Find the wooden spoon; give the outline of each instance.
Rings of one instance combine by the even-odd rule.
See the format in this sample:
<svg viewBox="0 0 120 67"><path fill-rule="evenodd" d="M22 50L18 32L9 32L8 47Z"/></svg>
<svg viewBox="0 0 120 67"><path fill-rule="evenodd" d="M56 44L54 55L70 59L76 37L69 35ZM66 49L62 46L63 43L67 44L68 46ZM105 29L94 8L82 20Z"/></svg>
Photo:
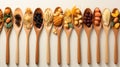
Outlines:
<svg viewBox="0 0 120 67"><path fill-rule="evenodd" d="M76 30L77 37L78 39L77 40L78 44L77 49L77 54L78 64L81 64L81 49L80 36L82 28L82 24L78 25L75 25L74 22L74 16L75 18L74 14L72 17L72 21L74 26L75 32ZM79 14L82 15L82 13L79 9L80 12ZM79 19L82 20L82 19L83 18ZM76 8L78 9L80 8Z"/></svg>
<svg viewBox="0 0 120 67"><path fill-rule="evenodd" d="M16 34L16 38L17 36L16 41L16 63L18 66L19 62L19 35L22 28L23 23L22 20L23 15L21 9L20 8L16 8L14 14L14 20L15 18L15 15L20 15L21 17L20 26L18 27L16 23L16 21L15 19L14 21L13 26L15 30Z"/></svg>
<svg viewBox="0 0 120 67"><path fill-rule="evenodd" d="M88 40L88 64L91 64L91 53L90 40L90 35L92 28L92 24L91 27L87 27L85 24L84 27Z"/></svg>
<svg viewBox="0 0 120 67"><path fill-rule="evenodd" d="M65 32L67 37L67 64L70 65L70 38L72 30L72 28L67 29L67 28L64 27Z"/></svg>
<svg viewBox="0 0 120 67"><path fill-rule="evenodd" d="M6 34L6 64L8 65L10 61L10 57L9 44L9 39L12 28L13 27L9 28L5 28L7 27L5 25L4 27ZM12 11L10 7L6 7L5 9L10 9L11 15L12 13ZM4 12L4 14L5 14L5 13ZM13 22L13 19L12 20Z"/></svg>
<svg viewBox="0 0 120 67"><path fill-rule="evenodd" d="M50 37L52 26L52 21L51 23L50 21L48 26L47 22L44 21L44 26L46 30L47 34L47 64L50 64ZM53 11L49 8L48 7L45 11L49 10Z"/></svg>
<svg viewBox="0 0 120 67"><path fill-rule="evenodd" d="M2 23L0 25L0 32L1 32L4 25L4 21L2 21ZM2 13L1 15L1 19L3 19L3 14L2 10L0 8L0 12Z"/></svg>
<svg viewBox="0 0 120 67"><path fill-rule="evenodd" d="M118 35L119 29L112 28L114 33L115 38L114 51L114 63L117 64L118 62Z"/></svg>
<svg viewBox="0 0 120 67"><path fill-rule="evenodd" d="M34 20L33 23L34 29L36 33L36 64L39 64L39 37L43 27L43 23L40 28L36 27L35 23L36 25L36 22ZM43 14L42 10L40 9L42 8L36 8L35 13L34 11L34 16L33 16L34 18L36 13Z"/></svg>
<svg viewBox="0 0 120 67"><path fill-rule="evenodd" d="M103 28L105 32L106 37L105 50L105 63L108 64L109 62L109 51L108 40L108 36L110 28L110 26L105 26L103 23Z"/></svg>
<svg viewBox="0 0 120 67"><path fill-rule="evenodd" d="M112 29L114 33L115 38L114 51L114 63L117 64L118 62L118 37L119 27L118 29L113 26ZM116 10L120 11L116 8L114 8L112 12L113 14ZM111 20L115 23L114 20L115 18ZM119 15L118 16L119 18ZM118 21L119 21L119 20L118 19Z"/></svg>
<svg viewBox="0 0 120 67"><path fill-rule="evenodd" d="M97 57L96 58L98 65L100 62L100 33L102 24L101 26L101 24L98 26L94 25L94 28L96 32L97 40L97 45L96 43L97 47L96 45L97 50L96 55Z"/></svg>
<svg viewBox="0 0 120 67"><path fill-rule="evenodd" d="M92 24L89 28L88 26L84 24L84 28L88 39L88 64L91 64L91 53L90 40L90 36L92 28ZM84 13L85 16L86 11L89 11L92 15L92 11L88 8L87 8Z"/></svg>
<svg viewBox="0 0 120 67"><path fill-rule="evenodd" d="M60 38L63 26L62 24L59 26L54 26L56 25L52 26L57 29L56 33L57 33L58 40L58 44L57 55L57 61L60 66L61 62L61 36ZM56 8L54 12L54 13L59 9L63 9L60 7L56 7Z"/></svg>
<svg viewBox="0 0 120 67"><path fill-rule="evenodd" d="M26 33L26 63L28 66L29 62L29 37L33 24L34 23L31 23L31 24L30 28L26 28L26 26L27 25L23 24L24 29ZM27 11L25 14L28 13ZM26 9L31 9L29 8L28 8ZM30 21L32 22L33 22L34 21ZM25 22L24 21L24 23L25 23Z"/></svg>
<svg viewBox="0 0 120 67"><path fill-rule="evenodd" d="M107 27L104 23L109 23L109 21L107 21L101 20L103 21L103 28L105 32L106 37L105 50L105 63L108 64L109 62L109 51L108 40L108 36L110 28L110 25L107 25ZM104 11L108 8L105 8L103 12L104 14ZM102 17L103 19L103 16Z"/></svg>
<svg viewBox="0 0 120 67"><path fill-rule="evenodd" d="M74 28L77 34L78 39L77 43L78 41L77 52L78 64L81 64L81 49L80 36L82 28L82 25L81 25L78 27L74 25Z"/></svg>
<svg viewBox="0 0 120 67"><path fill-rule="evenodd" d="M97 48L96 55L96 57L97 55L96 60L99 65L100 61L100 33L102 25L101 22L101 16L100 17L99 15L100 19L99 23L100 25L95 24L94 20L95 22L95 15L93 20L94 24L95 25L93 25L96 33L97 39L96 50ZM95 11L98 10L99 10L100 14L102 13L101 12L98 7L94 10L94 14L94 16L96 12Z"/></svg>

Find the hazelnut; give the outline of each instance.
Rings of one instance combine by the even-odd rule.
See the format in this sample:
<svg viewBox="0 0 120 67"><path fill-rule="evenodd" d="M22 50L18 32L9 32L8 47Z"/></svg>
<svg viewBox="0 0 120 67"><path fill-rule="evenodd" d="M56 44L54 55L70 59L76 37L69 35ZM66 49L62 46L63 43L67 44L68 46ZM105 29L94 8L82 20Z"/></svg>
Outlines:
<svg viewBox="0 0 120 67"><path fill-rule="evenodd" d="M114 21L114 23L118 22L118 17L115 17L113 21Z"/></svg>
<svg viewBox="0 0 120 67"><path fill-rule="evenodd" d="M7 18L6 21L6 23L9 23L11 19L9 18Z"/></svg>
<svg viewBox="0 0 120 67"><path fill-rule="evenodd" d="M96 9L95 7L95 12L99 12L100 11L98 7Z"/></svg>
<svg viewBox="0 0 120 67"><path fill-rule="evenodd" d="M95 12L95 17L100 17L101 16L100 12Z"/></svg>
<svg viewBox="0 0 120 67"><path fill-rule="evenodd" d="M95 20L100 21L101 20L100 17L95 17Z"/></svg>
<svg viewBox="0 0 120 67"><path fill-rule="evenodd" d="M100 22L98 21L94 21L94 24L97 26L101 25L100 24Z"/></svg>
<svg viewBox="0 0 120 67"><path fill-rule="evenodd" d="M6 8L5 11L6 14L8 14L12 11L10 9Z"/></svg>

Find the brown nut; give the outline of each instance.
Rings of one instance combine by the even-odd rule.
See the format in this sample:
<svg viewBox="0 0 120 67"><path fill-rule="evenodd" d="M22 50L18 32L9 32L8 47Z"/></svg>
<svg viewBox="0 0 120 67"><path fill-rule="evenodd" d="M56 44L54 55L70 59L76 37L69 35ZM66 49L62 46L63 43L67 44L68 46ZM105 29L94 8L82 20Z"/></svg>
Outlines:
<svg viewBox="0 0 120 67"><path fill-rule="evenodd" d="M9 23L11 19L9 18L7 18L6 21L6 23Z"/></svg>
<svg viewBox="0 0 120 67"><path fill-rule="evenodd" d="M101 16L100 12L95 12L95 17L100 17Z"/></svg>
<svg viewBox="0 0 120 67"><path fill-rule="evenodd" d="M61 18L58 16L54 17L54 18L53 22L55 26L60 26L62 23L62 18Z"/></svg>
<svg viewBox="0 0 120 67"><path fill-rule="evenodd" d="M97 26L101 25L100 24L100 22L98 21L94 21L94 24Z"/></svg>
<svg viewBox="0 0 120 67"><path fill-rule="evenodd" d="M8 14L12 11L10 9L6 8L5 11L6 14Z"/></svg>
<svg viewBox="0 0 120 67"><path fill-rule="evenodd" d="M96 22L97 21L100 21L101 20L100 17L95 17Z"/></svg>
<svg viewBox="0 0 120 67"><path fill-rule="evenodd" d="M100 11L99 8L95 8L95 12L99 12Z"/></svg>
<svg viewBox="0 0 120 67"><path fill-rule="evenodd" d="M114 23L118 22L118 17L115 17L113 21L114 21Z"/></svg>

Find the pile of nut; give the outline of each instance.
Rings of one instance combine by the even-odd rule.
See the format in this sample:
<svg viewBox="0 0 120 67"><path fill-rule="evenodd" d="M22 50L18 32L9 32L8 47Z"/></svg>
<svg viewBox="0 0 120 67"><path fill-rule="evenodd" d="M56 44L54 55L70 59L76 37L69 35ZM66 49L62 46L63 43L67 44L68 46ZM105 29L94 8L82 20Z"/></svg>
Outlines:
<svg viewBox="0 0 120 67"><path fill-rule="evenodd" d="M107 26L111 23L109 22L110 20L110 10L106 8L105 10L104 8L104 11L102 15L103 24L106 26Z"/></svg>
<svg viewBox="0 0 120 67"><path fill-rule="evenodd" d="M3 22L3 14L1 9L0 12L0 26Z"/></svg>
<svg viewBox="0 0 120 67"><path fill-rule="evenodd" d="M53 13L51 9L49 8L47 8L44 13L44 20L47 26L51 25L51 23L53 19Z"/></svg>
<svg viewBox="0 0 120 67"><path fill-rule="evenodd" d="M30 29L32 24L33 17L32 10L29 8L27 8L23 18L23 23L24 21L23 25L24 23L25 28Z"/></svg>
<svg viewBox="0 0 120 67"><path fill-rule="evenodd" d="M64 13L64 22L63 20L64 24L64 27L68 29L73 27L72 22L72 14L70 9L66 9Z"/></svg>
<svg viewBox="0 0 120 67"><path fill-rule="evenodd" d="M112 13L111 15L112 15L111 21L112 19L111 26L117 29L120 27L120 23L119 14L119 10L116 8L115 8Z"/></svg>
<svg viewBox="0 0 120 67"><path fill-rule="evenodd" d="M101 16L102 18L101 13L99 8L95 8L94 13L94 22L93 23L97 26L99 26L101 21Z"/></svg>
<svg viewBox="0 0 120 67"><path fill-rule="evenodd" d="M8 6L5 10L4 15L4 20L6 29L7 28L11 28L13 24L12 23L12 13L10 8Z"/></svg>
<svg viewBox="0 0 120 67"><path fill-rule="evenodd" d="M57 27L55 27L53 29L53 33L56 34L57 34L57 29L59 28L56 28L62 25L63 19L63 12L61 8L59 7L58 6L55 10L54 14L53 15L53 25Z"/></svg>
<svg viewBox="0 0 120 67"><path fill-rule="evenodd" d="M72 9L73 20L73 24L76 26L79 26L83 23L82 18L82 14L79 8L75 8L77 7L75 5Z"/></svg>
<svg viewBox="0 0 120 67"><path fill-rule="evenodd" d="M53 15L53 23L55 26L59 26L62 25L63 17L63 12L61 8L57 8L59 9L56 9Z"/></svg>
<svg viewBox="0 0 120 67"><path fill-rule="evenodd" d="M88 27L90 27L92 23L92 14L91 9L87 8L86 9L84 13L84 21L83 19L84 24Z"/></svg>

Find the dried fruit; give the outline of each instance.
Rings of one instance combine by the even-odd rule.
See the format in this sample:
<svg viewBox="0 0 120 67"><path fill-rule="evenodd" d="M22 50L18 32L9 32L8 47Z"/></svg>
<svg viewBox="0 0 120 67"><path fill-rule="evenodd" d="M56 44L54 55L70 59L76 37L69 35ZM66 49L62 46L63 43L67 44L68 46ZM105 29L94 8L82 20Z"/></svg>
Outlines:
<svg viewBox="0 0 120 67"><path fill-rule="evenodd" d="M18 27L20 26L21 18L22 17L18 14L16 14L15 17L16 21L15 22Z"/></svg>
<svg viewBox="0 0 120 67"><path fill-rule="evenodd" d="M119 11L117 9L113 12L112 13L111 15L114 17L117 17L119 15Z"/></svg>
<svg viewBox="0 0 120 67"><path fill-rule="evenodd" d="M89 28L91 26L92 22L92 14L90 9L88 7L85 11L84 16L84 24L88 26Z"/></svg>
<svg viewBox="0 0 120 67"><path fill-rule="evenodd" d="M120 24L120 23L115 23L115 26L114 26L117 30L119 28Z"/></svg>
<svg viewBox="0 0 120 67"><path fill-rule="evenodd" d="M36 27L39 28L40 28L43 22L43 18L41 13L35 13L34 15L34 19Z"/></svg>

